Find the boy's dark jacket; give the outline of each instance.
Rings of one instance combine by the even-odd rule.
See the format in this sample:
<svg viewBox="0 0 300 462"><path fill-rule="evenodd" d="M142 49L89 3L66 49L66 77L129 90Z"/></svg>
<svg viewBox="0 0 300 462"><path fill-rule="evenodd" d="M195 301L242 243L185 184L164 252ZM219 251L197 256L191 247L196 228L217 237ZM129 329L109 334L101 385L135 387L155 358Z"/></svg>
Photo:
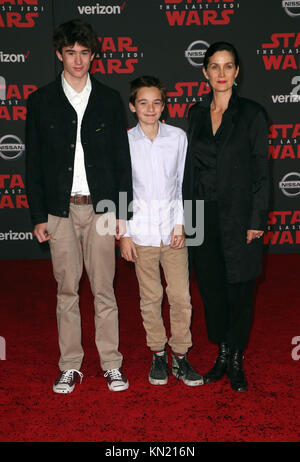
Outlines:
<svg viewBox="0 0 300 462"><path fill-rule="evenodd" d="M64 93L60 75L55 81L43 87L30 95L27 105L26 136L26 188L33 225L48 222L48 214L63 217L68 217L73 175L77 128L77 114ZM81 127L81 140L84 153L86 175L95 212L99 200L112 200L116 206L116 217L127 219L119 208L119 192L123 191L127 193L128 205L132 200L132 185L131 164L126 127L125 112L118 92L99 82L91 76L92 89Z"/></svg>

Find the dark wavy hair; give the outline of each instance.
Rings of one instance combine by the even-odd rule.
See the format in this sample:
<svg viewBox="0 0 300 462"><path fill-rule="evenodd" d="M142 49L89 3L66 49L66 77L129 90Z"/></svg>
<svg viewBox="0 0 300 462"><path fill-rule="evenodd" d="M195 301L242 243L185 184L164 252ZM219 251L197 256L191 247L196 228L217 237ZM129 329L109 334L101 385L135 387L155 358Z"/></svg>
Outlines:
<svg viewBox="0 0 300 462"><path fill-rule="evenodd" d="M207 69L209 62L210 57L214 55L216 52L223 51L227 51L232 54L232 55L234 59L235 67L238 67L240 62L238 53L236 49L231 43L225 42L215 42L208 48L205 54L203 64L204 68Z"/></svg>
<svg viewBox="0 0 300 462"><path fill-rule="evenodd" d="M86 47L91 50L92 54L96 52L99 45L99 42L96 34L90 24L87 23L79 19L75 19L60 25L56 27L53 37L53 43L55 50L57 50L61 53L63 47L69 46L73 46L76 42L81 45Z"/></svg>
<svg viewBox="0 0 300 462"><path fill-rule="evenodd" d="M130 89L129 102L133 104L134 105L136 99L137 93L141 87L155 87L160 91L163 104L165 104L166 100L166 88L164 84L156 77L152 76L142 76L137 78L130 82Z"/></svg>

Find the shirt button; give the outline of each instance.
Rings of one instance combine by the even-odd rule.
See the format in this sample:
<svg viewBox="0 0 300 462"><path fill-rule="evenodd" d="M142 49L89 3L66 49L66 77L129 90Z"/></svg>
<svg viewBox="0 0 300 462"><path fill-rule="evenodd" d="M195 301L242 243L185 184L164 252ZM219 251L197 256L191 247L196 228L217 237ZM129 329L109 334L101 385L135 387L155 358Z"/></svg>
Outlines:
<svg viewBox="0 0 300 462"><path fill-rule="evenodd" d="M78 122L76 120L72 120L72 124L76 124Z"/></svg>
<svg viewBox="0 0 300 462"><path fill-rule="evenodd" d="M72 167L68 167L68 171L72 171L73 170Z"/></svg>
<svg viewBox="0 0 300 462"><path fill-rule="evenodd" d="M63 213L63 216L65 216L67 215L67 211L63 211L62 215Z"/></svg>
<svg viewBox="0 0 300 462"><path fill-rule="evenodd" d="M76 145L72 144L69 146L73 149L75 146Z"/></svg>

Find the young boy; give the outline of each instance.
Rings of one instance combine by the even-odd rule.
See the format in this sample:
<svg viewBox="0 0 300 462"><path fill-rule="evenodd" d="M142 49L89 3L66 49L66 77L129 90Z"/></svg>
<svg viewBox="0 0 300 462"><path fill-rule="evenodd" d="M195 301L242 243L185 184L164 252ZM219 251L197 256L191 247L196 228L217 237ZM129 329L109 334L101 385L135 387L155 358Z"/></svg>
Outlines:
<svg viewBox="0 0 300 462"><path fill-rule="evenodd" d="M54 45L57 56L63 66L63 71L56 80L35 92L29 97L26 130L26 181L28 197L35 235L39 242L49 241L54 274L58 285L57 298L57 315L60 352L59 368L60 372L53 386L54 393L70 393L83 376L80 370L84 354L81 341L81 321L78 290L84 263L86 268L94 297L95 317L95 339L104 376L111 391L119 391L128 389L128 381L121 368L123 357L119 350L118 310L113 287L115 268L115 235L101 235L95 231L98 218L97 203L106 198L116 203L120 191L127 192L129 199L132 194L131 165L124 113L119 93L99 82L89 74L90 65L98 45L98 38L90 25L80 20L72 20L57 27L54 34ZM125 218L118 209L116 213L117 223L116 238L120 237L121 224Z"/></svg>
<svg viewBox="0 0 300 462"><path fill-rule="evenodd" d="M153 352L152 365L149 376L149 383L156 385L163 385L168 383L168 359L165 347L167 341L165 329L161 314L161 305L163 294L160 275L160 263L163 269L167 284L167 292L170 308L171 337L168 342L172 350L172 373L187 385L196 386L203 384L203 379L188 363L186 353L192 345L190 327L192 308L190 302L187 250L185 244L182 198L181 192L187 144L186 136L183 130L169 125L163 124L159 121L165 106L166 93L163 85L156 77L144 76L134 80L131 84L129 109L137 116L138 124L128 132L132 169L134 203L133 208L133 220L127 222L127 231L121 239L121 254L124 259L134 262L139 283L141 301L140 306L147 339L147 344Z"/></svg>

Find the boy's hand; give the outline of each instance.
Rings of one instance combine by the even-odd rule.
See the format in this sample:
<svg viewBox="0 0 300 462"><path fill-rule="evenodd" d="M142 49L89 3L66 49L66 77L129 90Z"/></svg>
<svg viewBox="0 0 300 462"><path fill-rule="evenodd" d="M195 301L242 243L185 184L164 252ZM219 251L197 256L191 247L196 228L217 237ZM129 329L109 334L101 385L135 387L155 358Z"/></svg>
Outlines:
<svg viewBox="0 0 300 462"><path fill-rule="evenodd" d="M33 235L37 238L38 242L43 243L41 242L49 241L50 239L50 234L48 234L47 229L48 224L46 221L45 223L41 223L34 226L34 228Z"/></svg>
<svg viewBox="0 0 300 462"><path fill-rule="evenodd" d="M115 237L118 241L126 232L126 221L121 219L117 219L116 222L116 228Z"/></svg>
<svg viewBox="0 0 300 462"><path fill-rule="evenodd" d="M184 226L182 225L175 225L174 229L171 236L170 247L174 249L176 249L183 248L185 245L185 239Z"/></svg>
<svg viewBox="0 0 300 462"><path fill-rule="evenodd" d="M135 245L132 240L131 238L127 237L120 239L120 247L121 255L124 259L128 261L135 262L136 258L138 258Z"/></svg>

